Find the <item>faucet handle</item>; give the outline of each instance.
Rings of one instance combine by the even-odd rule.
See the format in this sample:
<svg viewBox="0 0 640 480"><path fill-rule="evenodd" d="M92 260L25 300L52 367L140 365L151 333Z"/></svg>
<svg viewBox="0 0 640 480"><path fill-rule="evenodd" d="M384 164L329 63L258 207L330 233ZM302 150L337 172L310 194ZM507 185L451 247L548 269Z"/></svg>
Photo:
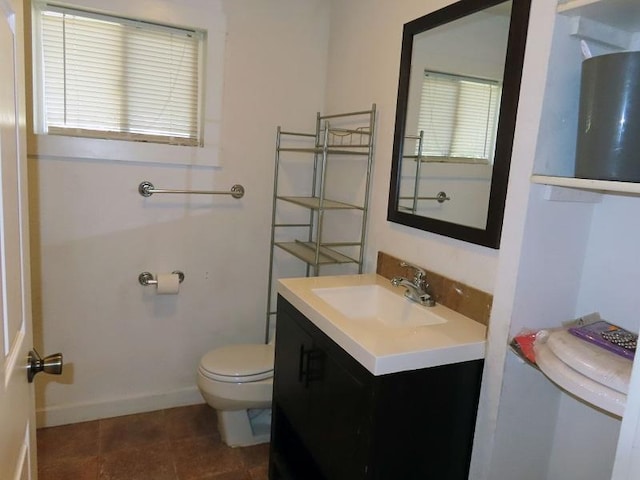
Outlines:
<svg viewBox="0 0 640 480"><path fill-rule="evenodd" d="M420 267L405 261L401 261L400 264L401 267L408 267L414 270L414 280L416 284L416 285L421 283L425 281L426 273L426 271Z"/></svg>

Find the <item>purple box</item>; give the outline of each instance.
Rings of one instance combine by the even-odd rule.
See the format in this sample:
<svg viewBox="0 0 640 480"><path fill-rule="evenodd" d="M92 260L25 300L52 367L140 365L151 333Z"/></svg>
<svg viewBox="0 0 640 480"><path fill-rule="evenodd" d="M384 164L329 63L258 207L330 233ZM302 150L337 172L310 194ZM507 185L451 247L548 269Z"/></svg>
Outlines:
<svg viewBox="0 0 640 480"><path fill-rule="evenodd" d="M572 327L567 330L571 333L576 336L626 358L633 360L635 354L636 344L638 336L606 321L598 321L591 324L578 327Z"/></svg>

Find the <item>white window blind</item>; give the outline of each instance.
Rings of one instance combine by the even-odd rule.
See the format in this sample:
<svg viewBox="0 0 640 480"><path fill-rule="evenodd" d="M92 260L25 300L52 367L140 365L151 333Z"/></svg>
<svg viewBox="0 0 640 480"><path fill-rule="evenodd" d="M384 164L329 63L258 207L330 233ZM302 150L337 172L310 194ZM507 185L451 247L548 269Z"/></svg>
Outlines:
<svg viewBox="0 0 640 480"><path fill-rule="evenodd" d="M181 29L44 4L39 11L42 79L41 106L42 117L40 124L44 133L189 145L200 145L200 75L204 32Z"/></svg>
<svg viewBox="0 0 640 480"><path fill-rule="evenodd" d="M501 86L496 82L487 80L435 72L425 71L422 87L418 126L418 136L424 130L424 140L422 150L422 156L443 158L445 160L458 161L463 160L492 162L494 149L501 90Z"/></svg>

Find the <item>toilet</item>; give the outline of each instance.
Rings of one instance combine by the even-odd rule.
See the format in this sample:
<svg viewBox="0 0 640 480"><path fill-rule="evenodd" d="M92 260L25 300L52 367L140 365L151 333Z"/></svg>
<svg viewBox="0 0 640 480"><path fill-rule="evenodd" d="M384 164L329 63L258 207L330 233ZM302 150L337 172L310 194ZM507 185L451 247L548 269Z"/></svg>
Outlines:
<svg viewBox="0 0 640 480"><path fill-rule="evenodd" d="M201 359L198 371L198 386L204 399L217 413L219 431L224 443L232 447L254 445L268 442L270 438L271 404L273 384L274 356L274 344L241 344L222 347L208 352Z"/></svg>

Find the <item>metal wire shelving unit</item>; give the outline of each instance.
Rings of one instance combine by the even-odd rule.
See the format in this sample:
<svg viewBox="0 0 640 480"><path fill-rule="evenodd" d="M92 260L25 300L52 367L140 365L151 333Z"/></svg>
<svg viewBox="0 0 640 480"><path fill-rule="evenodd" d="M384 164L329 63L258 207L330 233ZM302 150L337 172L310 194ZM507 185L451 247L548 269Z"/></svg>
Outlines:
<svg viewBox="0 0 640 480"><path fill-rule="evenodd" d="M317 114L315 133L303 133L284 130L278 126L276 135L274 180L271 231L271 241L265 338L268 342L271 323L275 313L274 289L276 280L274 273L275 251L279 249L302 261L306 266L306 276L319 276L322 266L340 264L354 264L362 274L373 155L376 113L376 104L368 110L329 115ZM359 178L354 178L353 185L360 185L361 198L347 202L333 198L327 189L328 171L333 165L359 156L363 161ZM331 241L325 229L326 216L333 211L350 211L359 212L359 237L347 241ZM283 159L296 156L307 161L306 168L310 170L311 185L299 185L304 194L287 195L282 193ZM279 212L285 203L308 210L307 220L303 222L288 222L279 220Z"/></svg>

